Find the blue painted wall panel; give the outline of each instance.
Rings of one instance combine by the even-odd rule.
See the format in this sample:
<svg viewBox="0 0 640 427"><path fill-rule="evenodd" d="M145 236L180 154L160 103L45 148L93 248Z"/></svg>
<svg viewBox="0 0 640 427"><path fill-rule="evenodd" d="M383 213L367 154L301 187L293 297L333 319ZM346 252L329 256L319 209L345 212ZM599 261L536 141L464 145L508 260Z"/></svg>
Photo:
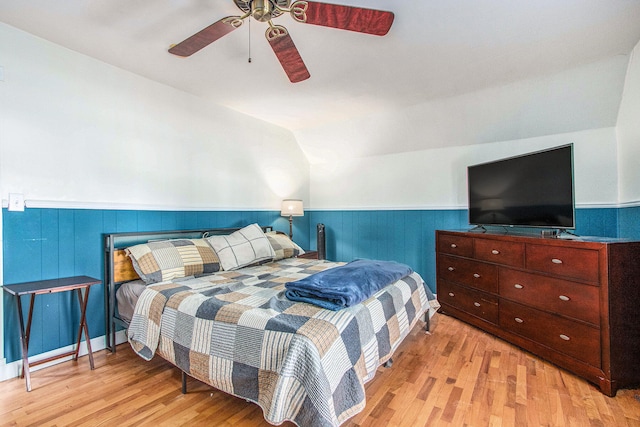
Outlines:
<svg viewBox="0 0 640 427"><path fill-rule="evenodd" d="M42 278L49 279L60 277L67 277L75 275L75 263L76 245L75 210L53 210L58 212L59 220L59 227L58 231L59 241L58 276L48 276ZM49 254L44 253L42 257L48 257Z"/></svg>
<svg viewBox="0 0 640 427"><path fill-rule="evenodd" d="M138 223L137 219L137 215L135 211L125 210L121 211L117 211L116 214L117 219L116 222L116 229L111 229L107 232L130 232L137 231Z"/></svg>
<svg viewBox="0 0 640 427"><path fill-rule="evenodd" d="M105 230L117 230L118 228L117 223L118 225L118 211L108 210L104 210L102 218L103 226Z"/></svg>
<svg viewBox="0 0 640 427"><path fill-rule="evenodd" d="M42 270L41 249L41 211L28 209L24 212L7 212L3 218L3 235L4 283L13 283L27 281L35 274L39 276ZM19 265L21 268L7 268L12 265Z"/></svg>
<svg viewBox="0 0 640 427"><path fill-rule="evenodd" d="M162 231L162 212L152 211L143 211L137 213L137 226L139 231L143 227L149 231Z"/></svg>
<svg viewBox="0 0 640 427"><path fill-rule="evenodd" d="M618 224L618 213L619 209L609 208L598 209L591 208L587 209L576 209L576 226L575 233L582 236L596 236L619 237Z"/></svg>
<svg viewBox="0 0 640 427"><path fill-rule="evenodd" d="M41 215L42 256L42 273L43 277L59 277L59 266L58 257L59 259L60 235L59 230L60 228L58 212L54 210L42 210ZM43 254L49 254L46 256Z"/></svg>
<svg viewBox="0 0 640 427"><path fill-rule="evenodd" d="M619 215L619 232L621 237L633 239L640 240L640 206L636 207L632 207L620 209L618 213Z"/></svg>

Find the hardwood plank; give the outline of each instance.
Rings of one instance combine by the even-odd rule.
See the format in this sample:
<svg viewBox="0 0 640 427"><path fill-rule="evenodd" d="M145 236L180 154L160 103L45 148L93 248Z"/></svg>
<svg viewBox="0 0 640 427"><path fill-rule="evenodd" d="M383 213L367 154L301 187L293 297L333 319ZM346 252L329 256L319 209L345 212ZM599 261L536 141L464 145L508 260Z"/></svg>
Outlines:
<svg viewBox="0 0 640 427"><path fill-rule="evenodd" d="M448 316L437 314L437 325L431 334L425 334L418 325L395 353L393 367L379 368L376 377L366 385L367 405L363 411L345 423L346 427L399 426L566 426L640 426L640 388L620 390L615 398L606 397L593 385L512 345ZM189 378L187 395L181 395L181 373L159 357L147 363L134 354L127 343L114 354L102 351L95 354L96 369L91 371L86 360L72 361L36 371L32 373L33 392L24 391L24 380L17 378L0 383L0 426L152 426L199 425L268 427L261 409L256 405L218 391Z"/></svg>

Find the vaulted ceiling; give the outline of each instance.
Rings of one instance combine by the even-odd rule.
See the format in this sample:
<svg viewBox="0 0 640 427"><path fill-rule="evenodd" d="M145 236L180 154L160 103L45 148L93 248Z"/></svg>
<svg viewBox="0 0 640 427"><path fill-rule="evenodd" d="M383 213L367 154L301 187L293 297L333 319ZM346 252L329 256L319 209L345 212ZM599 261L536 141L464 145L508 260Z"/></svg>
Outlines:
<svg viewBox="0 0 640 427"><path fill-rule="evenodd" d="M515 139L615 125L629 54L640 39L640 0L537 0L533 1L477 0L325 0L335 3L392 11L396 18L388 36L380 37L297 23L288 14L277 18L277 23L287 27L312 76L308 81L290 84L264 37L267 25L254 20L186 59L167 53L167 48L225 16L240 14L232 0L91 0L58 1L40 0L1 0L0 21L80 53L291 130L311 160L322 159L323 153L346 149L345 155L362 156Z"/></svg>

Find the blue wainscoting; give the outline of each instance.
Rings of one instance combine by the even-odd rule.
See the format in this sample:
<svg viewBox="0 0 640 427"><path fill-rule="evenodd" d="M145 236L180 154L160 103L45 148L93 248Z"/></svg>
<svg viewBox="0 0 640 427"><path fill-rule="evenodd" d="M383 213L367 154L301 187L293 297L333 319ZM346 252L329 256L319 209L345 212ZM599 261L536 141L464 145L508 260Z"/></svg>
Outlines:
<svg viewBox="0 0 640 427"><path fill-rule="evenodd" d="M103 258L102 233L232 227L255 223L274 226L277 230L288 232L288 220L279 216L279 211L225 211L221 212L179 211L138 211L83 209L39 209L31 208L21 212L9 212L3 208L3 262L5 284L75 275L86 275L103 278ZM316 249L316 223L325 223L328 260L349 261L355 258L390 259L408 264L424 277L431 289L435 291L435 229L467 229L467 210L450 210L307 211L304 217L294 217L294 240L304 248ZM36 300L29 353L34 355L71 345L75 340L79 319L76 300L68 293L39 296ZM578 209L576 215L576 233L581 235L640 238L640 207L619 209ZM4 350L8 363L20 359L15 302L4 294ZM88 309L88 322L91 337L104 336L104 314L103 289L101 285L92 287Z"/></svg>
<svg viewBox="0 0 640 427"><path fill-rule="evenodd" d="M3 209L3 258L4 284L8 284L78 275L86 275L103 279L103 256L102 237L103 233L194 229L224 227L238 227L253 223L272 226L278 230L288 232L289 227L288 220L280 216L280 211L223 211L219 212L181 211L142 211L75 209L45 209L29 208L22 212L13 212ZM70 292L37 296L35 302L29 349L29 354L34 355L68 346L75 342L79 318L77 298ZM21 358L17 321L17 309L13 298L3 291L4 317L4 350L7 361L12 362ZM89 331L92 338L104 335L104 304L103 285L91 287L87 311ZM304 248L309 248L309 216L294 218L294 240ZM28 298L24 297L23 306L26 313L29 303Z"/></svg>
<svg viewBox="0 0 640 427"><path fill-rule="evenodd" d="M640 206L633 207L623 208L619 210L619 224L620 236L623 237L636 240L640 240Z"/></svg>

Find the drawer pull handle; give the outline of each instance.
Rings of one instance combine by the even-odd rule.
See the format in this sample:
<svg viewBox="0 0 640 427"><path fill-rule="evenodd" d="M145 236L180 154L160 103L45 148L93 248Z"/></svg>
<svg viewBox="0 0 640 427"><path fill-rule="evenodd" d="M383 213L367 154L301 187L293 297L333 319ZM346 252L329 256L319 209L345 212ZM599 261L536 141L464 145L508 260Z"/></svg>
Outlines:
<svg viewBox="0 0 640 427"><path fill-rule="evenodd" d="M479 307L481 306L481 304L477 302L474 302L474 306Z"/></svg>
<svg viewBox="0 0 640 427"><path fill-rule="evenodd" d="M570 301L570 298L569 297L564 295L560 295L559 298L560 300L565 301Z"/></svg>
<svg viewBox="0 0 640 427"><path fill-rule="evenodd" d="M518 317L514 318L514 320L518 323L524 323L524 320Z"/></svg>
<svg viewBox="0 0 640 427"><path fill-rule="evenodd" d="M555 258L554 257L551 261L553 262L551 263L558 264L562 264L563 262L562 260Z"/></svg>
<svg viewBox="0 0 640 427"><path fill-rule="evenodd" d="M474 273L473 276L474 278L478 278L482 277L477 273Z"/></svg>
<svg viewBox="0 0 640 427"><path fill-rule="evenodd" d="M455 269L455 268L450 266L449 268L448 266L448 271L454 271Z"/></svg>
<svg viewBox="0 0 640 427"><path fill-rule="evenodd" d="M564 334L560 334L559 337L564 340L567 341L571 340L570 339L570 337Z"/></svg>
<svg viewBox="0 0 640 427"><path fill-rule="evenodd" d="M453 247L454 249L458 247L457 246L455 243L453 243L450 245L452 249Z"/></svg>
<svg viewBox="0 0 640 427"><path fill-rule="evenodd" d="M490 252L495 255L501 254L500 253L500 251L495 249Z"/></svg>
<svg viewBox="0 0 640 427"><path fill-rule="evenodd" d="M518 289L522 289L524 288L523 285L519 284L514 284L514 288Z"/></svg>
<svg viewBox="0 0 640 427"><path fill-rule="evenodd" d="M453 292L449 292L448 295L451 297L455 297L455 294Z"/></svg>

